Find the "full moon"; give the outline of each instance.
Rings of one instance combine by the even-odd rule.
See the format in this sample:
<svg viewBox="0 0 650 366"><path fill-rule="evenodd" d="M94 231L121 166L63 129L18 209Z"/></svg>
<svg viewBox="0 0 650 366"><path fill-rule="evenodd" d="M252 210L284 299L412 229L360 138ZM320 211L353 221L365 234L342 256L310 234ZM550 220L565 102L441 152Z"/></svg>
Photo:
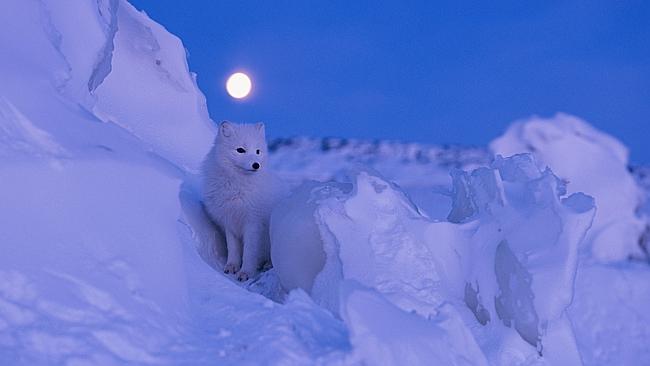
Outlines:
<svg viewBox="0 0 650 366"><path fill-rule="evenodd" d="M226 83L226 87L228 94L234 98L239 99L246 97L250 93L252 85L250 78L246 74L238 72L231 75L228 79Z"/></svg>

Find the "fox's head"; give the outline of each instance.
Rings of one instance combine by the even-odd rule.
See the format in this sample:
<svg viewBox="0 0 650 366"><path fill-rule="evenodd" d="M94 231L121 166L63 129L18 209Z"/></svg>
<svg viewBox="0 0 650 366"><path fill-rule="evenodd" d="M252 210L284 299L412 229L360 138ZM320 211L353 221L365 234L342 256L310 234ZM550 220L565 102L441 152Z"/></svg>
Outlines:
<svg viewBox="0 0 650 366"><path fill-rule="evenodd" d="M265 128L263 123L249 124L238 124L227 121L223 121L219 126L219 130L215 146L217 150L222 164L226 163L230 166L243 173L249 174L253 174L266 168L268 151L265 136Z"/></svg>

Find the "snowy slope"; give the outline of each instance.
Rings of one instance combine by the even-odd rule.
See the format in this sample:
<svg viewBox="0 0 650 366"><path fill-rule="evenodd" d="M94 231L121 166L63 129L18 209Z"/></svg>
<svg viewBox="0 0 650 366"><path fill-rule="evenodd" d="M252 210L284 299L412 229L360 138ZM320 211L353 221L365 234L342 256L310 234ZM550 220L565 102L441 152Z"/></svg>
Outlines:
<svg viewBox="0 0 650 366"><path fill-rule="evenodd" d="M82 365L143 364L393 364L437 361L444 364L509 364L513 361L571 363L578 357L587 365L650 363L647 309L650 271L646 263L621 260L604 265L587 250L576 257L582 238L537 235L534 249L526 247L525 233L553 221L552 228L575 234L583 233L589 211L586 201L566 201L543 168L526 171L533 176L505 178L507 166L495 164L488 149L429 146L391 142L296 138L272 141L272 165L293 188L306 179L340 181L341 195L327 200L331 213L320 218L318 230L328 229L328 250L320 260L329 264L312 272L317 281L297 282L296 287L318 285L318 292L298 289L287 293L281 287L285 270L282 264L244 285L222 274L223 241L203 212L193 173L208 149L215 132L207 115L205 101L188 69L181 41L123 0L6 1L0 14L0 198L0 364L23 365L58 364ZM531 328L525 320L531 311L500 311L490 299L497 296L507 306L527 298L531 290L536 297L526 303L547 326ZM501 205L476 194L463 200L459 187L469 187L471 192L507 193L507 204ZM534 187L543 187L542 205L531 205L516 192L535 192ZM521 282L517 292L504 293L504 280L512 271ZM504 228L508 246L492 241L498 228ZM475 211L456 210L452 224L446 220L454 207L474 207ZM354 243L371 255L357 261ZM483 308L495 321L480 325ZM449 264L455 250L463 259L455 267ZM646 182L642 167L635 170L639 182ZM484 253L500 253L494 260L485 260ZM512 327L506 326L502 314L509 314ZM337 277L337 258L345 276ZM483 192L482 186L503 189ZM472 252L473 245L485 252Z"/></svg>
<svg viewBox="0 0 650 366"><path fill-rule="evenodd" d="M244 289L210 268L197 254L194 237L182 217L179 188L188 175L184 168L197 167L213 136L211 124L204 112L203 98L189 74L180 42L125 2L34 2L12 1L2 5L13 10L0 12L0 48L5 56L0 61L0 171L2 215L0 226L2 253L0 260L0 364L175 364L254 363L261 358L270 362L310 363L335 356L349 348L346 331L336 319L299 293L292 294L282 306ZM158 90L170 111L158 112L159 95L149 95L151 90ZM141 65L142 71L130 75L131 65ZM115 32L114 23L125 25ZM127 91L131 93L127 100L121 98ZM143 41L131 43L129 37Z"/></svg>

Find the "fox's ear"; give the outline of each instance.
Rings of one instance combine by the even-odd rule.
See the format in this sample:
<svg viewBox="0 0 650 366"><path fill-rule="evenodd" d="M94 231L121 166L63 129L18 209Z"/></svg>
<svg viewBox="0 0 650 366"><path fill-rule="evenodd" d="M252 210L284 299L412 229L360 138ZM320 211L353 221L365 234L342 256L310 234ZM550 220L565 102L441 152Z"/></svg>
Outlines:
<svg viewBox="0 0 650 366"><path fill-rule="evenodd" d="M226 137L229 137L233 135L233 128L232 124L228 121L222 121L220 124L219 128L219 132L222 136Z"/></svg>
<svg viewBox="0 0 650 366"><path fill-rule="evenodd" d="M263 122L259 122L255 124L256 130L263 133L265 132L265 126Z"/></svg>

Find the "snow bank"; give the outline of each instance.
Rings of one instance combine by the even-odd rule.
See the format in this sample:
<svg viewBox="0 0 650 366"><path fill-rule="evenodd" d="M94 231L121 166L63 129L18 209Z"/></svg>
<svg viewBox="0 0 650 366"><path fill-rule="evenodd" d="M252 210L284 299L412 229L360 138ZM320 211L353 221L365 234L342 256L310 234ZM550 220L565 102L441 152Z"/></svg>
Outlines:
<svg viewBox="0 0 650 366"><path fill-rule="evenodd" d="M241 287L208 266L219 264L218 237L204 214L188 168L197 167L212 141L212 129L204 111L203 99L187 69L181 42L124 1L37 1L7 0L0 14L0 202L0 364L4 365L243 364L300 364L329 363L343 359L350 349L347 331L342 322L315 304L306 294L292 293L281 305ZM250 285L261 292L273 286Z"/></svg>
<svg viewBox="0 0 650 366"><path fill-rule="evenodd" d="M489 167L454 174L453 222L432 221L421 214L400 188L373 173L362 171L357 174L351 191L335 183L307 184L285 202L298 214L287 220L279 218L284 212L274 211L272 219L272 232L289 234L272 236L272 257L284 259L274 263L282 284L287 289L299 287L309 291L315 301L342 315L353 336L356 328L370 333L374 350L380 344L399 353L404 349L384 332L377 318L358 315L363 304L390 313L401 311L414 312L405 323L449 320L465 326L438 329L446 348L470 351L461 354L447 353L447 357L469 357L469 363L511 364L517 362L546 361L550 364L575 364L581 362L565 310L571 301L577 262L578 247L591 223L594 211L593 198L580 193L565 197L565 185L548 170L540 171L530 155L519 155L507 159L499 158ZM414 362L420 359L438 360L446 364L462 364L459 358L453 362L436 353L437 345L412 353ZM350 279L377 291L354 297L355 290L340 291ZM375 355L369 351L360 358L375 360ZM423 332L432 326L422 323Z"/></svg>
<svg viewBox="0 0 650 366"><path fill-rule="evenodd" d="M492 142L490 146L495 153L505 155L527 152L534 154L540 168L548 166L562 179L570 183L568 187L570 192L586 192L594 197L598 208L592 229L588 233L589 250L594 257L605 262L618 261L632 257L646 257L639 244L639 240L645 228L645 223L636 215L636 211L644 203L643 193L628 170L628 152L626 147L616 139L595 129L586 122L576 117L560 113L549 119L536 117L516 122L509 127L505 134Z"/></svg>
<svg viewBox="0 0 650 366"><path fill-rule="evenodd" d="M183 47L179 40L143 14L138 12L126 1L104 0L93 2L79 0L62 2L46 0L29 2L14 0L3 2L3 10L0 16L0 48L4 52L0 64L0 96L12 109L21 114L37 128L49 134L70 152L79 151L86 154L108 149L117 152L147 151L184 169L196 169L211 144L215 131L208 117L204 98L188 70Z"/></svg>
<svg viewBox="0 0 650 366"><path fill-rule="evenodd" d="M182 248L176 240L177 180L166 176L155 169L102 159L95 160L59 162L33 159L1 164L0 177L3 183L0 198L3 203L3 218L0 224L2 235L3 254L0 260L0 274L3 278L0 293L0 323L4 324L0 344L0 359L3 364L11 364L20 359L27 364L41 364L74 360L106 364L121 360L136 363L149 363L161 361L156 354L160 349L173 347L180 335L178 326L187 310L187 287L184 277Z"/></svg>
<svg viewBox="0 0 650 366"><path fill-rule="evenodd" d="M114 33L109 33L114 49L111 53L105 52L100 55L110 59L110 71L97 86L89 85L91 92L98 99L91 111L105 121L117 124L142 140L159 155L185 169L198 170L198 165L213 142L216 131L208 116L205 98L198 89L194 75L189 72L183 45L179 39L138 11L125 1L112 1L117 8L113 16L117 19ZM101 57L89 82L95 82L93 78L105 62Z"/></svg>

